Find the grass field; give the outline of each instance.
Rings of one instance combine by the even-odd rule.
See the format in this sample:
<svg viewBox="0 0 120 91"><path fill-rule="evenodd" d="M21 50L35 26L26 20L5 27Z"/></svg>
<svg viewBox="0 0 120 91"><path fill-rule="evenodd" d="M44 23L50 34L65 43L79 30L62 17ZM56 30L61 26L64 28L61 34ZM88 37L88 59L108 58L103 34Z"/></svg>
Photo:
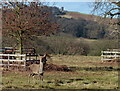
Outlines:
<svg viewBox="0 0 120 91"><path fill-rule="evenodd" d="M36 76L35 83L33 83L33 80L32 77L30 83L28 83L28 74L26 71L22 72L18 71L10 71L3 73L2 79L3 89L18 89L16 88L25 89L118 89L118 63L114 62L102 62L98 56L71 56L57 55L53 55L52 60L48 60L48 63L53 63L59 65L66 65L72 69L74 71L70 72L54 71L49 72L45 72L44 76L44 80L43 84L39 81L37 77Z"/></svg>

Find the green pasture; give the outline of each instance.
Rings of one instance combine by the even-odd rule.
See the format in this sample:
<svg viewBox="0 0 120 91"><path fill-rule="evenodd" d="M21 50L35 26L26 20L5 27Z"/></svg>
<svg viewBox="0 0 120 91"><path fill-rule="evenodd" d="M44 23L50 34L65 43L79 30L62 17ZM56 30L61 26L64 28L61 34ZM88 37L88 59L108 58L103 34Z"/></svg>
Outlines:
<svg viewBox="0 0 120 91"><path fill-rule="evenodd" d="M118 89L118 71L119 71L118 67L118 63L112 62L103 62L101 61L99 56L74 56L56 55L52 55L51 59L48 59L48 63L53 63L59 65L67 65L72 70L74 71L70 72L54 71L49 72L45 72L44 77L44 82L39 81L37 76L35 79L32 79L32 77L29 84L28 82L28 74L25 70L24 72L14 71L3 73L2 78L2 88L5 89L43 89ZM35 80L35 84L34 82L33 80Z"/></svg>

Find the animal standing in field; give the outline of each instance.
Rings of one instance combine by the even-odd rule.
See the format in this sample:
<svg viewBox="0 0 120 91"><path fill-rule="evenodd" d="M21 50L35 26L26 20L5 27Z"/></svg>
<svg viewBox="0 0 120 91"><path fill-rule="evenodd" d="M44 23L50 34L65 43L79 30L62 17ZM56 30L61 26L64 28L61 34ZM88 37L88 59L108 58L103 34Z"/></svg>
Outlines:
<svg viewBox="0 0 120 91"><path fill-rule="evenodd" d="M29 67L31 71L30 75L29 76L29 84L30 82L30 77L32 76L34 79L35 75L38 75L41 81L42 80L43 81L44 67L46 63L47 59L46 58L47 55L46 54L42 56L39 55L39 60L40 60L39 64L33 64L29 66ZM35 84L35 81L34 82Z"/></svg>

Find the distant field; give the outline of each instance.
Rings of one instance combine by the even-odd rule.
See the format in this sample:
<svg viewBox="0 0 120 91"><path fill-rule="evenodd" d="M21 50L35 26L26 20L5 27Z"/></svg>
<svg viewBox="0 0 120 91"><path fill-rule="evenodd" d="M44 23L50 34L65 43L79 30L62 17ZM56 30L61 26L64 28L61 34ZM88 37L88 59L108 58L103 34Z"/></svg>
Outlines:
<svg viewBox="0 0 120 91"><path fill-rule="evenodd" d="M29 85L28 80L28 74L25 70L24 72L14 71L8 72L7 70L4 74L3 72L3 89L11 88L14 89L20 88L23 89L118 89L118 63L114 62L103 62L101 61L99 56L69 56L57 55L53 55L51 59L53 60L50 60L49 58L48 63L53 63L59 65L66 65L72 69L74 71L70 72L54 71L49 72L45 72L44 79L44 83L42 87L41 84L39 84L39 79L38 81L36 77L36 84L33 84L33 81L31 77L31 82Z"/></svg>

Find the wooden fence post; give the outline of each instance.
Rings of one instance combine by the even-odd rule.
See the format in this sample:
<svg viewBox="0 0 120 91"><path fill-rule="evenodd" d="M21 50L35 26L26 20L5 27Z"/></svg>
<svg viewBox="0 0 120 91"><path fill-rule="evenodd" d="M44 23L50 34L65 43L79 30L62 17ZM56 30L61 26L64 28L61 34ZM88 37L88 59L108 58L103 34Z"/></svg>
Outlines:
<svg viewBox="0 0 120 91"><path fill-rule="evenodd" d="M9 70L10 62L10 55L8 53L8 68Z"/></svg>

